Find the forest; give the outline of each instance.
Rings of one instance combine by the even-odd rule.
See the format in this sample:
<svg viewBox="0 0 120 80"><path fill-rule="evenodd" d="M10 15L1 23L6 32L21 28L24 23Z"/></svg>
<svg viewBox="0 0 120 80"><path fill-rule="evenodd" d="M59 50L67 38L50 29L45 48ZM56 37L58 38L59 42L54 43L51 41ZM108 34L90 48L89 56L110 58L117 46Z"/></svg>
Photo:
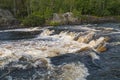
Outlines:
<svg viewBox="0 0 120 80"><path fill-rule="evenodd" d="M120 14L120 0L61 0L63 1L59 0L0 0L0 8L4 9L8 9L9 10L13 13L16 18L22 21L27 22L25 21L30 19L35 20L40 20L40 23L38 24L41 24L45 22L45 20L49 20L52 17L53 13L58 13L73 12L74 14L74 16L78 17L78 18L82 16L80 15L85 15L102 16L119 16ZM33 22L35 21L32 22L37 24L37 22Z"/></svg>

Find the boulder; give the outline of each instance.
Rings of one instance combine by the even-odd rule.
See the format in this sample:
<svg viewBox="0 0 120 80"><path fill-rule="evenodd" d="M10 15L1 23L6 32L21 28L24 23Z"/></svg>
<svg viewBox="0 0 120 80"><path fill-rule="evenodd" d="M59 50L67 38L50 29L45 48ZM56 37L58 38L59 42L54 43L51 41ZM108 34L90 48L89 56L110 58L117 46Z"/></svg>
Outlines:
<svg viewBox="0 0 120 80"><path fill-rule="evenodd" d="M99 52L103 52L107 50L106 46L104 45L99 45L96 50Z"/></svg>
<svg viewBox="0 0 120 80"><path fill-rule="evenodd" d="M107 50L106 46L106 42L110 39L107 37L101 37L95 41L93 39L89 44L91 47L95 47L93 48L98 52L103 52Z"/></svg>
<svg viewBox="0 0 120 80"><path fill-rule="evenodd" d="M79 20L73 16L73 13L69 12L66 13L60 14L54 13L53 16L52 22L56 22L62 24L74 24Z"/></svg>

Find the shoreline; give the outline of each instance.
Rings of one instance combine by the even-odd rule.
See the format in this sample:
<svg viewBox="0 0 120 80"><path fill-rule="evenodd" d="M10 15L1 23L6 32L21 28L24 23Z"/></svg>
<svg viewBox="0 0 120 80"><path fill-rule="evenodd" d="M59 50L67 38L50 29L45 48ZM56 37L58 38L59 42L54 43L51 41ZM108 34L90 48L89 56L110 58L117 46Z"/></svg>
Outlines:
<svg viewBox="0 0 120 80"><path fill-rule="evenodd" d="M37 27L43 27L54 26L52 27L57 26L63 26L68 25L66 26L73 25L77 25L90 24L98 24L111 23L120 23L120 18L116 16L112 17L113 16L107 17L103 17L91 16L87 16L86 18L86 15L84 19L82 19L82 18L75 22L69 22L69 21L64 23L64 24L61 23L57 25L53 25L45 24L41 26L34 26ZM0 26L0 30L13 29L26 28L32 28L32 26L23 26L20 24L14 24L16 25L13 24L9 26L5 25L6 26Z"/></svg>

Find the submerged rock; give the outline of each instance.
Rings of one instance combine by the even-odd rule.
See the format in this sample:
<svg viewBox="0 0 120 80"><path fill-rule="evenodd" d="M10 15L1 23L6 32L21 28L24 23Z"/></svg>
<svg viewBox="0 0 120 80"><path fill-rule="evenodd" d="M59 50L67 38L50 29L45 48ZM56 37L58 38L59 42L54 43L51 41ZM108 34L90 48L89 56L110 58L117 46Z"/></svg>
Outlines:
<svg viewBox="0 0 120 80"><path fill-rule="evenodd" d="M99 45L96 50L99 52L103 52L107 50L106 46L104 45Z"/></svg>
<svg viewBox="0 0 120 80"><path fill-rule="evenodd" d="M116 35L108 32L104 33L100 30L93 30L92 28L88 28L77 26L81 29L85 28L85 31L74 32L68 31L63 31L59 33L55 33L55 31L53 32L52 30L46 29L35 38L34 39L26 40L5 41L1 41L0 44L0 77L6 73L10 70L11 72L2 78L3 80L9 78L6 76L11 76L13 80L15 79L20 80L71 80L96 80L99 76L99 80L103 78L105 78L102 80L110 79L110 75L113 74L114 77L119 78L119 68L117 68L119 64L119 56L115 56L120 54L119 53L119 47L115 47L120 45L119 44L118 36L114 36ZM113 35L112 39L117 38L117 42L113 42L107 43L111 37L109 35ZM115 68L118 69L116 74L113 72ZM83 41L79 42L78 39L79 39L83 37ZM96 54L100 52L103 54ZM102 35L100 34L105 34L106 36ZM106 44L110 45L106 47ZM80 35L79 34L79 33L84 33ZM110 37L106 37L107 35ZM68 29L70 28L69 26ZM111 48L112 45L112 50Z"/></svg>
<svg viewBox="0 0 120 80"><path fill-rule="evenodd" d="M31 61L32 59L35 60L40 58L45 59L43 58L53 57L69 53L76 53L93 49L94 50L96 50L96 52L102 52L106 51L106 45L105 47L106 42L105 37L101 37L95 40L94 40L93 36L97 33L92 31L91 30L87 32L82 32L85 34L80 36L77 36L78 38L78 40L74 40L74 37L75 39L77 33L73 32L62 32L58 34L56 34L50 35L55 31L51 31L47 29L43 31L40 35L41 38L51 38L56 40L50 41L42 41L38 40L34 41L20 41L8 43L2 44L0 46L1 47L0 50L3 54L3 55L1 54L0 58L3 62L4 64L0 66L6 65L13 61L18 61L22 59L22 60L27 59L27 61Z"/></svg>

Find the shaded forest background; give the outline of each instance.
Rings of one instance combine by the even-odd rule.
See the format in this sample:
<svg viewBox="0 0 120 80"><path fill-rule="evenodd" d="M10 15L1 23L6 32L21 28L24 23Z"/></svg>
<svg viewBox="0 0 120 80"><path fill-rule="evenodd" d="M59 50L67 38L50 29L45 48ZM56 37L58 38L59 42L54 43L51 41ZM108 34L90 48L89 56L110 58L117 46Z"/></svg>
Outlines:
<svg viewBox="0 0 120 80"><path fill-rule="evenodd" d="M49 20L52 17L53 13L61 13L70 12L74 13L74 16L78 17L78 18L82 16L80 15L85 15L102 16L120 16L120 0L0 0L0 8L5 9L7 9L11 11L16 18L24 22L24 23L31 22L32 22L39 25L40 24L46 23L45 22L45 20ZM38 21L39 21L39 23L35 22Z"/></svg>

